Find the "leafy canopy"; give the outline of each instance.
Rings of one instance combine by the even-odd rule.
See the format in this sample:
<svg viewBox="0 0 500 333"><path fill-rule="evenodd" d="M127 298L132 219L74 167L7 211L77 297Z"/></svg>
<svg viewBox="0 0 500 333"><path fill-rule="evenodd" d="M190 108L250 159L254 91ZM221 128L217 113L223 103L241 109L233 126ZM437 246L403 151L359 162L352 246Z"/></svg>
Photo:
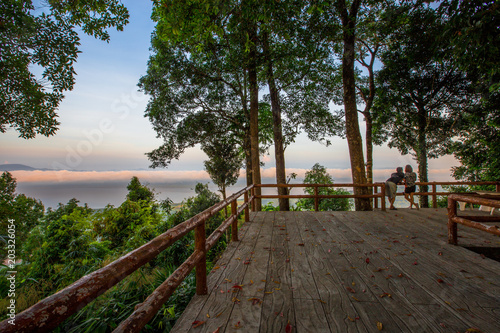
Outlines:
<svg viewBox="0 0 500 333"><path fill-rule="evenodd" d="M72 89L75 82L75 72L74 67L79 51L80 40L76 28L80 27L84 33L109 42L108 28L113 27L120 31L128 22L128 10L117 0L69 1L51 0L44 2L44 6L30 0L3 0L0 4L0 41L1 45L0 60L0 132L6 132L8 127L12 127L19 132L19 136L26 139L34 138L38 134L46 136L54 135L59 125L56 111L64 96L64 92Z"/></svg>

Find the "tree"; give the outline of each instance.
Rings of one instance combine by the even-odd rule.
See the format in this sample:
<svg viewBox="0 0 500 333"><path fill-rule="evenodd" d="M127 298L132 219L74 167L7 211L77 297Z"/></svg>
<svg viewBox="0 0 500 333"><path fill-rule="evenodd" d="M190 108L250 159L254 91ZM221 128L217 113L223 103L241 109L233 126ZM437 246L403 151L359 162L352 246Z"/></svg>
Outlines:
<svg viewBox="0 0 500 333"><path fill-rule="evenodd" d="M362 138L360 133L358 113L356 101L356 74L355 70L356 52L356 40L358 37L358 25L362 23L362 18L365 13L373 3L369 1L359 0L348 1L344 0L326 0L324 1L314 1L310 9L312 11L318 11L323 14L321 18L320 23L323 28L325 37L330 42L332 50L341 58L341 70L345 124L345 132L348 145L351 167L351 171L353 182L357 184L366 184L367 182L363 152L363 147ZM371 201L367 198L359 198L355 200L356 210L371 210ZM363 195L369 194L369 189L365 187L355 187L354 194Z"/></svg>
<svg viewBox="0 0 500 333"><path fill-rule="evenodd" d="M205 168L212 180L218 187L225 201L226 198L226 187L233 185L237 182L243 162L241 153L237 148L237 146L232 143L227 138L217 139L202 145L202 149L210 159L204 162Z"/></svg>
<svg viewBox="0 0 500 333"><path fill-rule="evenodd" d="M24 244L30 232L40 221L44 214L44 207L41 201L27 197L23 194L16 194L17 183L15 178L8 172L4 172L0 177L0 259L5 258L9 238L7 230L9 220L13 220L15 227L15 238L16 244ZM16 246L18 257L25 252L22 247Z"/></svg>
<svg viewBox="0 0 500 333"><path fill-rule="evenodd" d="M127 190L130 192L127 195L127 199L131 201L138 202L142 201L147 204L150 204L154 199L154 195L153 191L146 186L142 185L139 180L135 175L127 186Z"/></svg>
<svg viewBox="0 0 500 333"><path fill-rule="evenodd" d="M313 168L305 173L304 184L333 184L334 182L333 177L327 172L325 167L317 163L312 167ZM348 198L330 198L326 199L319 199L319 211L348 211L352 209L352 205ZM348 191L331 187L318 187L318 195L346 195L350 194ZM312 198L304 198L306 199L301 199L297 202L297 206L299 209L314 210L315 206L315 200ZM314 195L315 191L314 187L305 187L304 192L309 195Z"/></svg>
<svg viewBox="0 0 500 333"><path fill-rule="evenodd" d="M432 8L416 7L407 16L403 17L406 21L392 36L389 48L381 57L385 67L379 72L378 79L380 88L377 108L380 113L385 113L384 123L390 134L389 147L395 147L403 154L412 153L417 160L419 179L422 183L428 181L427 168L428 158L434 158L445 154L457 129L457 115L477 101L477 97L471 90L471 83L463 72L459 71L454 63L438 60L440 55L449 51L448 45L434 43L444 26ZM428 208L428 199L425 195L420 205ZM429 191L426 185L419 188L424 192Z"/></svg>
<svg viewBox="0 0 500 333"><path fill-rule="evenodd" d="M461 120L462 124L458 139L454 142L450 150L459 161L461 165L453 169L453 176L457 179L474 181L499 180L500 161L495 157L499 155L500 139L500 36L498 29L500 22L500 4L496 1L467 1L448 0L440 2L438 13L442 16L446 23L439 37L439 42L451 45L450 52L441 54L441 58L457 65L474 83L475 91L480 97L480 104L463 110Z"/></svg>
<svg viewBox="0 0 500 333"><path fill-rule="evenodd" d="M56 111L64 96L64 92L72 89L74 84L74 67L79 51L79 39L75 27L81 27L83 32L105 41L109 41L108 28L113 27L120 31L128 22L128 10L117 0L73 1L47 1L47 7L36 16L32 0L5 0L0 3L0 36L1 40L0 67L0 132L6 132L8 126L15 128L21 137L26 139L33 138L38 134L46 136L54 135L59 124ZM34 72L35 67L43 68L42 78L37 78Z"/></svg>
<svg viewBox="0 0 500 333"><path fill-rule="evenodd" d="M303 57L294 62L303 66L282 66L299 54L296 47L294 53L286 50L298 44L295 39L287 42L284 33L275 37L275 32L284 30L273 30L277 23L272 18L276 13L275 5L260 1L228 2L219 7L196 1L188 5L178 2L166 1L159 5L155 14L158 24L152 43L155 53L151 58L147 75L141 79L140 86L152 96L146 113L160 136L164 138L165 145L147 155L153 162L153 167L167 165L172 158L178 158L185 148L207 141L218 134L231 133L239 138L239 144L246 153L247 177L248 183L260 183L260 155L263 142L267 144L266 125L266 105L259 102L259 88L262 80L272 87L271 110L273 135L276 148L279 173L284 175L284 145L292 140L299 131L291 130L303 124L306 130L313 128L314 136L320 137L321 129L334 127L323 124L316 129L311 124L327 123L329 113L323 111L328 102L307 104L302 101L293 105L297 101L292 98L282 105L291 106L288 119L280 119L281 114L280 86L294 86L296 91L304 81L301 77L306 75L311 66L304 65L309 58ZM304 109L302 114L295 113L303 106L322 105L319 111ZM310 90L305 96L314 96ZM280 135L283 126L286 135ZM276 5L283 10L286 6ZM312 90L312 83L307 88ZM259 144L254 143L257 137ZM301 124L296 121L308 122Z"/></svg>

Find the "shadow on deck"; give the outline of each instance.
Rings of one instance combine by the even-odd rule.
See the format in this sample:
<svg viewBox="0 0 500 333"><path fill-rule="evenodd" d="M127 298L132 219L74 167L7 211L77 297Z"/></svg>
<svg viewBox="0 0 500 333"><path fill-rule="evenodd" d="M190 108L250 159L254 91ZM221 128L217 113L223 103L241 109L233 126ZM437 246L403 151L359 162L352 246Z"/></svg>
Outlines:
<svg viewBox="0 0 500 333"><path fill-rule="evenodd" d="M445 209L428 209L414 210L402 209L388 212L257 212L241 229L240 241L231 243L208 277L208 295L194 297L172 332L380 332L464 332L472 327L479 330L474 332L500 332L500 263L465 248L480 247L500 248L500 237L459 225L459 246L447 244L447 213Z"/></svg>

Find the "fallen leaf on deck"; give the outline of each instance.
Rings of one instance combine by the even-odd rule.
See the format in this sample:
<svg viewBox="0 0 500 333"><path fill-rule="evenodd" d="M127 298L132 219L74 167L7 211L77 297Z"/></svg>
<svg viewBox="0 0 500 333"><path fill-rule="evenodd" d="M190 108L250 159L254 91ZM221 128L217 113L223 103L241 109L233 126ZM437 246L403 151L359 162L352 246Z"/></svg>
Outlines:
<svg viewBox="0 0 500 333"><path fill-rule="evenodd" d="M204 324L206 322L204 321L199 321L197 320L192 323L192 327L195 328L200 326Z"/></svg>
<svg viewBox="0 0 500 333"><path fill-rule="evenodd" d="M356 293L356 292L353 288L349 287L346 287L347 290L352 293Z"/></svg>
<svg viewBox="0 0 500 333"><path fill-rule="evenodd" d="M224 312L220 312L220 313L216 315L216 318L220 317L223 313Z"/></svg>
<svg viewBox="0 0 500 333"><path fill-rule="evenodd" d="M305 246L304 243L299 243L298 246Z"/></svg>
<svg viewBox="0 0 500 333"><path fill-rule="evenodd" d="M387 297L389 298L392 298L392 295L388 293L385 292L378 297L382 298Z"/></svg>
<svg viewBox="0 0 500 333"><path fill-rule="evenodd" d="M231 288L242 290L243 285L235 285Z"/></svg>
<svg viewBox="0 0 500 333"><path fill-rule="evenodd" d="M366 258L365 261L368 265L370 263L370 259L368 258Z"/></svg>
<svg viewBox="0 0 500 333"><path fill-rule="evenodd" d="M466 332L471 333L483 333L482 331L476 328L470 328L466 330Z"/></svg>
<svg viewBox="0 0 500 333"><path fill-rule="evenodd" d="M359 302L360 302L360 300L353 296L351 296L353 299Z"/></svg>
<svg viewBox="0 0 500 333"><path fill-rule="evenodd" d="M237 329L241 328L243 326L240 326L240 321L238 321L237 324L236 323L234 327Z"/></svg>
<svg viewBox="0 0 500 333"><path fill-rule="evenodd" d="M210 318L210 316L207 312L206 317L209 318Z"/></svg>
<svg viewBox="0 0 500 333"><path fill-rule="evenodd" d="M286 326L285 331L287 333L291 333L292 331L292 326L289 322Z"/></svg>
<svg viewBox="0 0 500 333"><path fill-rule="evenodd" d="M262 303L262 300L258 298L251 298L249 299L248 300L248 301L252 301L252 305L258 304Z"/></svg>
<svg viewBox="0 0 500 333"><path fill-rule="evenodd" d="M444 283L444 280L440 279L437 279L437 282L440 283Z"/></svg>
<svg viewBox="0 0 500 333"><path fill-rule="evenodd" d="M377 328L380 332L383 328L383 324L381 322L377 322Z"/></svg>
<svg viewBox="0 0 500 333"><path fill-rule="evenodd" d="M211 333L219 333L220 331L220 327L218 328L214 331Z"/></svg>

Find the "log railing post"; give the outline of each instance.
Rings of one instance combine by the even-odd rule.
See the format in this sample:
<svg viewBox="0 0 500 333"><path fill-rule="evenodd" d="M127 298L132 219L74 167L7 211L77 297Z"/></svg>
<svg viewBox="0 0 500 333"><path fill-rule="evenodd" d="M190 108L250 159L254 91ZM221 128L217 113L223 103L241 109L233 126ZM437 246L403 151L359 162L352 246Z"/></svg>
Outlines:
<svg viewBox="0 0 500 333"><path fill-rule="evenodd" d="M385 194L385 183L381 184L381 209L382 211L386 211L386 207Z"/></svg>
<svg viewBox="0 0 500 333"><path fill-rule="evenodd" d="M238 231L237 226L238 222L237 209L237 204L236 200L235 200L231 202L231 215L233 218L232 226L231 227L232 237L232 241L238 241Z"/></svg>
<svg viewBox="0 0 500 333"><path fill-rule="evenodd" d="M434 182L432 185L432 196L433 204L433 208L437 208L437 200L436 189L436 185Z"/></svg>
<svg viewBox="0 0 500 333"><path fill-rule="evenodd" d="M245 191L244 194L244 199L245 209L244 207L245 222L249 222L249 215L248 198L248 191Z"/></svg>
<svg viewBox="0 0 500 333"><path fill-rule="evenodd" d="M457 213L457 201L453 198L448 197L448 243L450 244L457 245L457 224L452 220L456 217Z"/></svg>
<svg viewBox="0 0 500 333"><path fill-rule="evenodd" d="M315 211L319 211L319 205L318 190L318 186L315 186L314 189L315 196L314 199L315 207Z"/></svg>
<svg viewBox="0 0 500 333"><path fill-rule="evenodd" d="M257 210L256 211L255 198L255 187L252 187L251 190L251 195L252 199L251 204L251 208L252 212L256 212Z"/></svg>
<svg viewBox="0 0 500 333"><path fill-rule="evenodd" d="M374 202L374 208L377 209L378 207L378 197L376 196L373 198ZM373 187L374 191L374 195L377 195L378 193L378 186L376 185Z"/></svg>
<svg viewBox="0 0 500 333"><path fill-rule="evenodd" d="M195 250L203 253L203 257L196 265L196 293L199 295L207 295L207 286L206 263L206 246L205 223L205 218L203 222L198 225L195 229Z"/></svg>
<svg viewBox="0 0 500 333"><path fill-rule="evenodd" d="M496 192L500 192L500 182L497 182L496 187Z"/></svg>

